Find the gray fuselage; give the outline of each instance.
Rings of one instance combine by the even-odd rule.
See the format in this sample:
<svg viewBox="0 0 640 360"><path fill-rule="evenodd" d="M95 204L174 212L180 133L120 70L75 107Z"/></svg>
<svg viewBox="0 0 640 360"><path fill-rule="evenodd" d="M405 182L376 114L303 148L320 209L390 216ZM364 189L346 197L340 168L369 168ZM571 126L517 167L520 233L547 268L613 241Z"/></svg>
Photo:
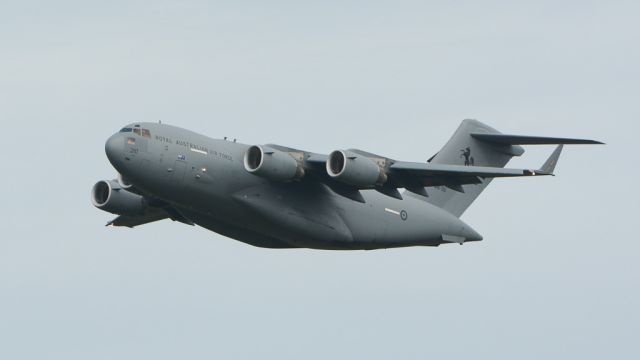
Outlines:
<svg viewBox="0 0 640 360"><path fill-rule="evenodd" d="M106 153L113 166L147 197L159 199L172 205L184 217L205 228L252 245L271 248L372 249L411 246L435 246L456 239L465 239L459 242L482 240L481 236L454 215L414 196L405 196L402 201L371 190L362 191L364 203L338 195L323 183L306 177L301 180L277 182L250 173L244 168L243 157L249 145L204 136L191 131L163 124L139 123L128 127L145 128L145 133L136 132L116 133L106 142Z"/></svg>

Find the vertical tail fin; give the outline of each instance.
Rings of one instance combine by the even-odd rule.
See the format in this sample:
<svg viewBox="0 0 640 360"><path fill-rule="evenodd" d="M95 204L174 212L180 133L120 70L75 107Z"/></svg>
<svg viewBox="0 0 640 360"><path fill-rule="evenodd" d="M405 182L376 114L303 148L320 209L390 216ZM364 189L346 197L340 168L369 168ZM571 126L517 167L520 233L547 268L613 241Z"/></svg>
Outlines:
<svg viewBox="0 0 640 360"><path fill-rule="evenodd" d="M491 143L479 140L470 134L501 134L498 131L476 120L464 120L454 134L441 150L429 161L435 164L449 164L475 166L504 167L513 156L519 156L524 153L524 149L517 145ZM484 179L481 184L464 185L453 188L441 188L428 191L429 197L422 199L444 209L458 217L462 214L489 184L492 179Z"/></svg>

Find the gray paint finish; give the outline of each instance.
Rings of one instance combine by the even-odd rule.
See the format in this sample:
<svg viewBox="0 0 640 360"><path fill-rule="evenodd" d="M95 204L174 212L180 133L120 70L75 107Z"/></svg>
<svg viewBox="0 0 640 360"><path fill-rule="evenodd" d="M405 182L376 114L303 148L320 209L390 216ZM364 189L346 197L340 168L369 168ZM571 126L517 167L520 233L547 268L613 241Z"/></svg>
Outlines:
<svg viewBox="0 0 640 360"><path fill-rule="evenodd" d="M0 253L0 355L1 359L157 359L409 359L639 359L636 334L640 333L640 246L635 229L640 208L638 153L640 60L640 1L435 2L431 1L303 2L281 1L5 1L0 2L0 116L3 154ZM506 133L602 139L607 146L565 146L555 177L494 180L461 218L485 237L482 242L464 245L369 251L270 250L248 246L212 232L166 220L131 229L102 227L115 216L97 210L87 201L90 185L99 179L112 179L115 172L104 156L104 140L124 124L139 121L170 123L214 137L228 136L248 144L277 143L324 153L352 147L422 164L436 153L466 116L479 119ZM510 167L539 167L553 148L525 146L527 154L511 159Z"/></svg>
<svg viewBox="0 0 640 360"><path fill-rule="evenodd" d="M122 186L99 186L108 182L100 181L92 190L93 203L99 208L125 217L112 220L108 225L131 227L158 220L158 211L166 212L166 217L188 224L195 224L252 245L270 248L307 248L331 250L366 250L413 246L438 246L442 244L480 241L483 237L458 218L486 187L493 177L509 177L550 175L560 154L560 146L542 167L551 171L512 169L501 169L514 154L522 155L523 150L509 141L519 142L510 137L495 144L477 140L473 134L482 133L499 134L496 130L475 120L465 120L440 152L427 164L401 162L359 150L334 151L330 157L276 145L250 146L232 141L213 139L181 128L157 123L137 123L128 125L107 140L105 148L108 159L119 173L118 179ZM406 199L395 188L411 186ZM130 201L133 209L122 208L125 201ZM545 138L547 143L555 143L553 138ZM148 205L144 210L139 209L140 203ZM138 194L131 201L132 191Z"/></svg>

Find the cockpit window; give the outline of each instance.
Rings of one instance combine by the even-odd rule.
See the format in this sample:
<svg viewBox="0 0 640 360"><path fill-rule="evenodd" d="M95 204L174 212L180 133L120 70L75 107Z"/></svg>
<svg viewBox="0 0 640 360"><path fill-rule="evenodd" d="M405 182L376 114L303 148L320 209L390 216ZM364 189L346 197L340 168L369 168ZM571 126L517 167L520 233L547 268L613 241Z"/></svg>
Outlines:
<svg viewBox="0 0 640 360"><path fill-rule="evenodd" d="M127 133L132 132L143 137L150 138L151 136L150 130L142 128L136 127L132 128L130 127L125 127L120 130L121 133Z"/></svg>

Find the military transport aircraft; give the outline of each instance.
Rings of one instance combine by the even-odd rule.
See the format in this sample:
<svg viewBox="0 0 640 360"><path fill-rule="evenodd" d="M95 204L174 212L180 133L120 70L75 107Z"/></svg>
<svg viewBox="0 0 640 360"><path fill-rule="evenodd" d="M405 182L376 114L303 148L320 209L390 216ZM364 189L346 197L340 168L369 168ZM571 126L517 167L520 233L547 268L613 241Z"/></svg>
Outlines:
<svg viewBox="0 0 640 360"><path fill-rule="evenodd" d="M482 240L482 236L459 218L493 178L552 175L564 144L602 144L594 140L506 135L476 120L464 120L452 137L440 151L426 162L405 162L354 149L338 150L326 155L275 145L247 145L221 139L214 139L177 127L156 123L137 123L126 126L107 140L105 148L108 159L118 172L117 179L100 181L93 186L91 197L96 208L120 215L106 225L133 227L167 218L190 225L195 224L228 237L259 247L272 248L306 248L340 250L373 249L415 246L433 246ZM540 169L503 169L511 157L522 155L524 144L559 144Z"/></svg>

